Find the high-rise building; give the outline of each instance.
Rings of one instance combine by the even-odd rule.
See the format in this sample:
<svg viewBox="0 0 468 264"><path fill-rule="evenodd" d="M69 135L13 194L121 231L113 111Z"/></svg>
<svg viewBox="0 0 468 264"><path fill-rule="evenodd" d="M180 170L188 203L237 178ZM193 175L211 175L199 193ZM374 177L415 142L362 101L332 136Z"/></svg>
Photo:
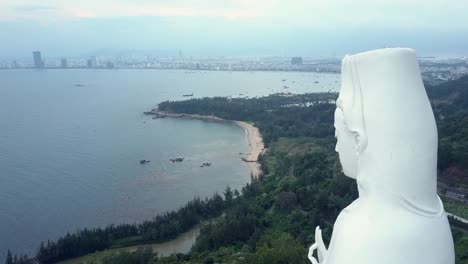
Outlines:
<svg viewBox="0 0 468 264"><path fill-rule="evenodd" d="M303 62L302 57L292 57L291 62L292 65L302 65Z"/></svg>
<svg viewBox="0 0 468 264"><path fill-rule="evenodd" d="M33 54L34 67L37 68L42 68L44 67L44 63L41 56L41 52L39 51L34 51Z"/></svg>
<svg viewBox="0 0 468 264"><path fill-rule="evenodd" d="M68 67L67 60L66 58L62 58L61 61L61 68L67 68Z"/></svg>
<svg viewBox="0 0 468 264"><path fill-rule="evenodd" d="M87 60L87 67L89 68L93 68L97 67L97 60L95 56L92 56L91 58Z"/></svg>

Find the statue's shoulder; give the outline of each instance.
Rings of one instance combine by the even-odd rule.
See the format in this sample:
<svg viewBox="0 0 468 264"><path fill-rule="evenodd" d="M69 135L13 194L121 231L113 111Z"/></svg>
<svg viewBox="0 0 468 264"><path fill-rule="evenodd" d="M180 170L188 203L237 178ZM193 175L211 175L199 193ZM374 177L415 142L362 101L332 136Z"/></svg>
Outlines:
<svg viewBox="0 0 468 264"><path fill-rule="evenodd" d="M349 205L341 211L338 217L337 221L343 220L346 218L355 218L360 216L366 209L365 200L364 202L362 198L359 198L355 200Z"/></svg>

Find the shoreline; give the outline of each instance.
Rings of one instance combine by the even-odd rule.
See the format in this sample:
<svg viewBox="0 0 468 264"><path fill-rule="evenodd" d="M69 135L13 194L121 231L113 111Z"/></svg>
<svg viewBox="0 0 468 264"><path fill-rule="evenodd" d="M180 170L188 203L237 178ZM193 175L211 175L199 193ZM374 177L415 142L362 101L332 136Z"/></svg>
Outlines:
<svg viewBox="0 0 468 264"><path fill-rule="evenodd" d="M75 258L64 260L57 263L60 264L66 264L89 263L96 263L94 261L101 259L106 256L119 251L134 252L141 248L152 248L153 252L157 252L159 256L169 257L172 254L182 253L183 254L187 254L195 243L196 239L200 233L200 225L196 225L187 231L180 234L175 238L167 241L158 243L142 244L135 245L116 248L112 248L106 249Z"/></svg>
<svg viewBox="0 0 468 264"><path fill-rule="evenodd" d="M69 67L65 68L59 67L46 67L42 68L28 67L22 67L12 68L0 67L0 70L55 70L142 70L165 71L171 71L198 72L274 72L272 73L283 72L307 73L316 74L330 74L337 75L341 73L339 72L330 70L326 71L327 70L322 71L294 69L287 70L283 69L251 69L247 70L239 69L234 69L230 70L226 69L199 69L177 68L154 68L136 67L138 68L126 67L109 68L101 67L89 68L85 66L81 67Z"/></svg>
<svg viewBox="0 0 468 264"><path fill-rule="evenodd" d="M193 114L189 114L166 112L154 109L149 112L144 112L145 115L151 115L153 119L166 118L188 119L222 123L229 123L234 124L244 129L245 134L245 138L249 148L249 153L244 153L241 158L247 165L249 169L250 173L254 178L258 178L262 173L260 164L258 161L258 157L265 149L262 136L261 135L258 128L250 124L243 121L228 120L224 119L214 116L206 116Z"/></svg>

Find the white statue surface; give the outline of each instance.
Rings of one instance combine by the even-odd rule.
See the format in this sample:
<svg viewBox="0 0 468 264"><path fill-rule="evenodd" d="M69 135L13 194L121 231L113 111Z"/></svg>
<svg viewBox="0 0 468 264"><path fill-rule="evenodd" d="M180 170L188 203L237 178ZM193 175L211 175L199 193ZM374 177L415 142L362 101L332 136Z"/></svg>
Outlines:
<svg viewBox="0 0 468 264"><path fill-rule="evenodd" d="M336 147L344 174L357 180L359 198L342 210L335 222L330 244L327 250L322 240L320 227L316 229L315 244L310 247L309 258L313 264L450 264L454 264L454 248L450 227L441 201L437 194L437 151L438 139L435 119L422 81L415 51L407 48L392 48L375 50L344 57L341 71L342 81L335 114ZM316 250L318 259L312 255Z"/></svg>

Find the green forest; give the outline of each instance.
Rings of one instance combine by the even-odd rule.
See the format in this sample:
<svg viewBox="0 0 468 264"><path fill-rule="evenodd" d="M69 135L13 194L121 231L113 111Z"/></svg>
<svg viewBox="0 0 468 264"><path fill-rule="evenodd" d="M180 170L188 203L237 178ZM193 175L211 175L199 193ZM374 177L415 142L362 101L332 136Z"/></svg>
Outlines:
<svg viewBox="0 0 468 264"><path fill-rule="evenodd" d="M358 197L355 181L343 175L337 155L334 150L335 143L333 121L337 93L314 93L310 94L283 96L275 95L258 98L226 98L218 97L159 103L159 111L217 116L224 119L246 121L258 127L268 150L260 157L263 173L259 178L254 178L239 191L227 187L210 198L202 199L196 197L183 207L140 224L111 226L104 228L87 229L66 235L55 241L47 241L38 246L37 256L17 258L10 252L5 263L54 263L103 250L133 245L143 245L135 252L119 251L92 262L97 263L263 263L307 263L307 249L314 241L315 226L321 225L325 242L329 243L334 222L340 211ZM436 86L425 85L434 110L439 131L439 180L451 186L468 186L468 76ZM149 248L145 248L144 244L167 241L197 225L202 227L193 249L187 254L177 254L167 257L161 257ZM468 263L468 225L451 218L450 222L455 241L457 264ZM446 206L447 211L457 208L456 214L467 214L468 204L458 203L456 206Z"/></svg>

